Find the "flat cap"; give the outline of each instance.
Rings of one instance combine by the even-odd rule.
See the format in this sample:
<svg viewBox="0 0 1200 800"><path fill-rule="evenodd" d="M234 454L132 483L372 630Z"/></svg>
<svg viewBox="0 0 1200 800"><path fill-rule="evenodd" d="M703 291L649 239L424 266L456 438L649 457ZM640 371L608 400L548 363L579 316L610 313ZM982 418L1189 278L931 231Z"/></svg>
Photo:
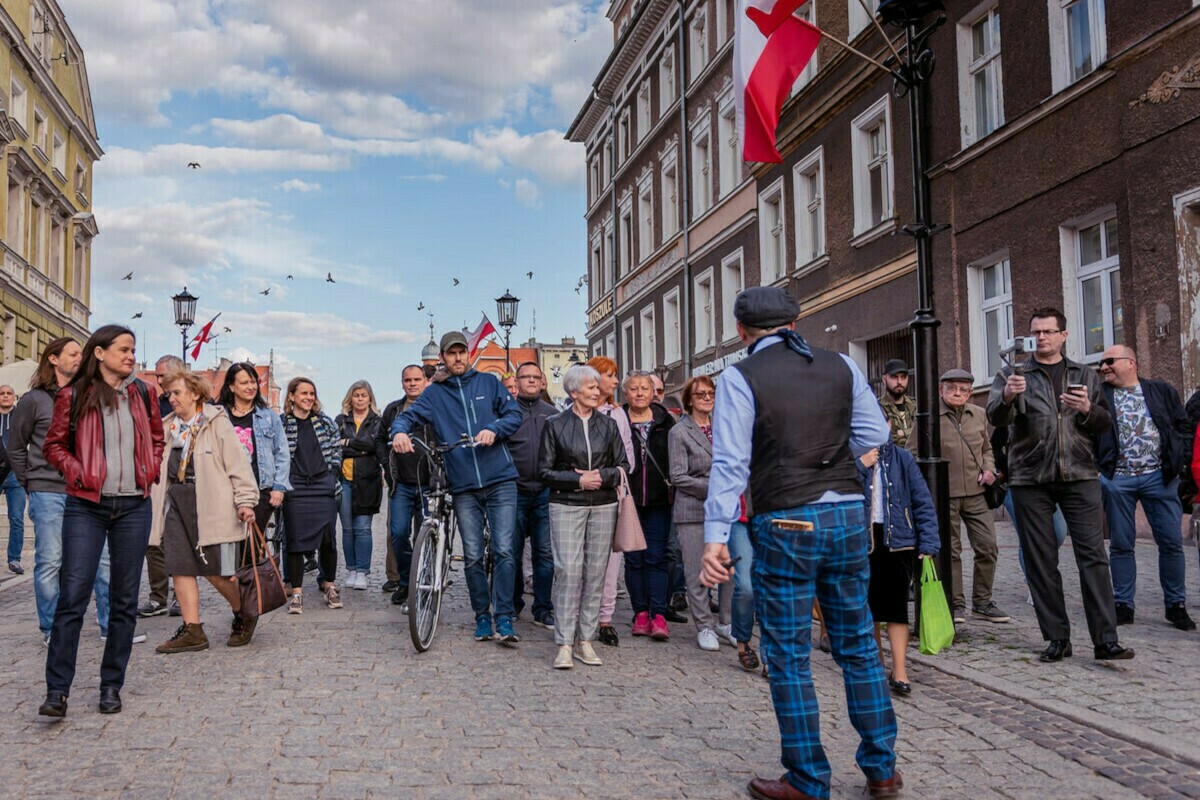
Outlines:
<svg viewBox="0 0 1200 800"><path fill-rule="evenodd" d="M940 382L961 382L974 383L974 376L969 372L960 368L952 368L941 375Z"/></svg>
<svg viewBox="0 0 1200 800"><path fill-rule="evenodd" d="M899 373L908 373L911 371L903 359L891 359L884 364L883 375L893 376Z"/></svg>
<svg viewBox="0 0 1200 800"><path fill-rule="evenodd" d="M736 298L733 311L736 320L746 326L761 329L768 329L786 325L795 321L799 314L799 303L788 291L778 287L751 287L741 292Z"/></svg>
<svg viewBox="0 0 1200 800"><path fill-rule="evenodd" d="M443 335L440 342L440 352L446 352L450 346L460 345L469 349L466 336L460 331L451 331Z"/></svg>

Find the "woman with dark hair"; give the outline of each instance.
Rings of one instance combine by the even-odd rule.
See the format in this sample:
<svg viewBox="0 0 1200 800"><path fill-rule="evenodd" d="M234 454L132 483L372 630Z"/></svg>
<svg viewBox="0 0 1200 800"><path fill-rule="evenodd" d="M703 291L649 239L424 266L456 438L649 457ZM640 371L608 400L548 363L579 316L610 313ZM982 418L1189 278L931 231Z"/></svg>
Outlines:
<svg viewBox="0 0 1200 800"><path fill-rule="evenodd" d="M47 463L64 475L67 494L63 523L63 549L59 599L53 624L46 665L47 696L38 713L53 717L64 717L73 680L80 630L106 542L111 562L109 634L102 659L99 709L103 714L121 711L120 693L135 632L138 589L151 526L150 490L158 477L165 439L155 389L135 378L135 333L124 326L106 325L95 331L83 349L83 362L70 384L58 392L43 450Z"/></svg>
<svg viewBox="0 0 1200 800"><path fill-rule="evenodd" d="M225 408L235 433L249 456L251 466L260 491L260 498L255 507L255 520L260 530L265 530L273 510L282 507L285 493L291 490L290 477L290 454L282 420L279 415L272 412L261 394L258 373L253 364L240 362L230 366L226 373L217 403Z"/></svg>
<svg viewBox="0 0 1200 800"><path fill-rule="evenodd" d="M302 592L305 553L318 551L318 586L328 606L335 609L343 606L336 583L337 555L334 540L338 510L339 476L342 458L336 425L321 409L315 386L310 379L300 376L291 380L288 384L282 419L290 455L290 482L293 488L285 497L283 512L287 544L287 574L292 586L292 596L288 605L289 614L303 613Z"/></svg>
<svg viewBox="0 0 1200 800"><path fill-rule="evenodd" d="M350 385L342 404L342 412L335 420L342 449L340 514L344 557L347 574L345 587L361 590L367 589L373 548L372 529L373 516L380 511L383 495L383 474L375 444L381 421L373 390L367 380L359 380Z"/></svg>

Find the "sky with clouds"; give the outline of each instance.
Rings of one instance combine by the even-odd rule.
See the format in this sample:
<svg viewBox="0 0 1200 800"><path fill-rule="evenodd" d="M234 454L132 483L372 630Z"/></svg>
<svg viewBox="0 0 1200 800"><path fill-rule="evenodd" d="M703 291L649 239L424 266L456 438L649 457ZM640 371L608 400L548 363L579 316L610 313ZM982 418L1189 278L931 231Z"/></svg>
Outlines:
<svg viewBox="0 0 1200 800"><path fill-rule="evenodd" d="M371 380L382 403L400 394L399 367L418 358L433 313L438 335L451 327L476 326L483 311L495 318L495 298L508 289L522 299L514 340L527 339L536 314L536 337L543 342L584 334L585 297L574 290L586 262L582 147L562 140L612 44L603 0L68 0L58 0L84 52L104 157L95 167L94 206L101 233L93 250L92 325L130 321L139 335L139 350L151 358L180 349L169 297L185 286L198 297L200 323L222 311L216 353L265 361L272 347L282 379L304 371L332 406L360 376ZM215 346L207 345L201 363L212 360Z"/></svg>

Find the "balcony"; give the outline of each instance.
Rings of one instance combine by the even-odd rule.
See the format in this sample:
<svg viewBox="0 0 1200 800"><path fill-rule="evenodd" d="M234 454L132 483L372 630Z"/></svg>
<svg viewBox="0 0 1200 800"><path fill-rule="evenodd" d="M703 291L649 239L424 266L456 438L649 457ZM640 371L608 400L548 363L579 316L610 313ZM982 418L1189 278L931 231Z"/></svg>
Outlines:
<svg viewBox="0 0 1200 800"><path fill-rule="evenodd" d="M5 247L3 262L3 273L15 286L23 288L34 298L43 302L53 314L69 319L86 329L90 313L86 306L72 297L61 287L52 281L18 255Z"/></svg>

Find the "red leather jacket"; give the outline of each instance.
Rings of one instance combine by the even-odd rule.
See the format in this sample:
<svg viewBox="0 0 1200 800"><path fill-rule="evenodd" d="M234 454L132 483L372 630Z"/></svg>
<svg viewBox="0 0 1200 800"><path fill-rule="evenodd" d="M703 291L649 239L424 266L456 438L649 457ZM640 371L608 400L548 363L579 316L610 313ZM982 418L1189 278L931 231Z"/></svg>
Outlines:
<svg viewBox="0 0 1200 800"><path fill-rule="evenodd" d="M74 453L68 447L70 431L69 418L73 388L64 388L57 393L51 422L43 446L45 460L64 475L68 495L98 503L107 472L103 424L99 410L91 410L79 419L76 427ZM130 382L126 389L135 430L135 483L147 498L158 478L165 443L163 426L155 389L150 386L150 414L135 384Z"/></svg>

